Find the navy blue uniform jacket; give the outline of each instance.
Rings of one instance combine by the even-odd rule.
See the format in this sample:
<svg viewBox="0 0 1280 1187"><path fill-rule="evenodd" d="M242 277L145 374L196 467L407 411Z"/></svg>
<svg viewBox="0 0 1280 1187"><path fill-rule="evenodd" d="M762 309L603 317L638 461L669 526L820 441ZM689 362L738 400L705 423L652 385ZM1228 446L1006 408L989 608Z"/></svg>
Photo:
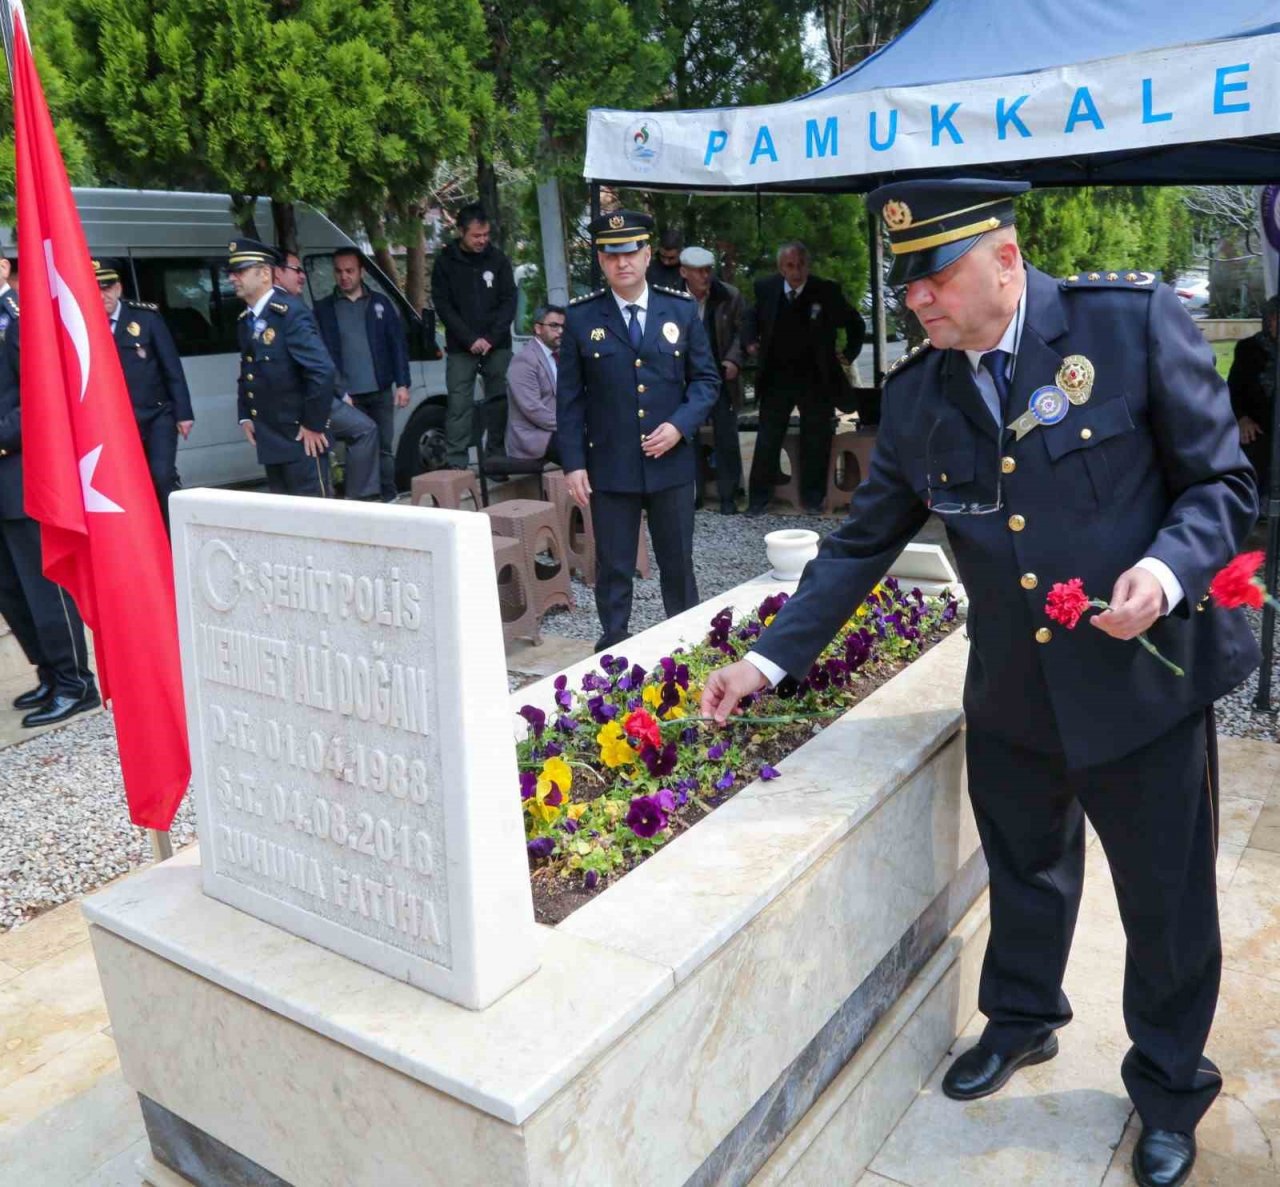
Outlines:
<svg viewBox="0 0 1280 1187"><path fill-rule="evenodd" d="M239 420L253 420L258 458L261 464L282 464L305 457L304 445L297 438L299 426L318 432L326 430L336 389L334 365L316 327L312 313L303 302L275 287L258 320L247 307L236 324L241 360L238 394Z"/></svg>
<svg viewBox="0 0 1280 1187"><path fill-rule="evenodd" d="M378 388L384 391L393 385L408 387L410 383L409 362L404 328L392 302L380 294L369 292L365 307L366 327ZM343 369L343 359L335 306L337 300L348 300L339 293L334 293L316 302L314 315L322 337L340 375Z"/></svg>
<svg viewBox="0 0 1280 1187"><path fill-rule="evenodd" d="M194 420L189 391L176 345L163 319L153 306L130 301L121 301L116 327L115 338L126 383L136 415L142 419L159 409L171 407L176 422Z"/></svg>
<svg viewBox="0 0 1280 1187"><path fill-rule="evenodd" d="M868 480L858 489L847 521L826 538L792 599L758 641L758 651L799 678L925 521L930 489L936 501L990 504L1001 476L1004 506L994 514L943 517L971 603L965 713L970 724L1030 749L1063 753L1073 768L1106 762L1136 750L1239 684L1259 663L1258 647L1241 611L1223 611L1204 600L1211 578L1239 549L1257 515L1255 475L1241 452L1235 420L1211 351L1169 287L1151 282L1061 282L1028 268L1028 301L1006 424L1026 409L1031 392L1054 381L1064 355L1085 355L1096 368L1092 397L1053 426L1039 426L1016 443L1007 429L998 434L962 351L926 349L889 378ZM1071 632L1045 616L1045 597L1052 584L1080 576L1089 595L1109 600L1116 577L1147 555L1166 562L1183 587L1185 599L1148 632L1153 644L1187 673L1179 679L1133 641L1115 640L1083 621Z"/></svg>
<svg viewBox="0 0 1280 1187"><path fill-rule="evenodd" d="M696 456L692 441L717 400L720 387L719 373L695 302L687 296L650 286L644 333L639 353L629 343L626 321L610 289L579 300L568 308L558 367L557 402L557 441L564 471L587 470L593 490L621 493L653 492L696 481ZM668 421L681 432L683 439L659 459L644 456L641 437Z"/></svg>
<svg viewBox="0 0 1280 1187"><path fill-rule="evenodd" d="M0 519L24 519L22 462L21 455L21 413L19 393L19 374L20 368L18 306L14 292L12 288L0 298Z"/></svg>

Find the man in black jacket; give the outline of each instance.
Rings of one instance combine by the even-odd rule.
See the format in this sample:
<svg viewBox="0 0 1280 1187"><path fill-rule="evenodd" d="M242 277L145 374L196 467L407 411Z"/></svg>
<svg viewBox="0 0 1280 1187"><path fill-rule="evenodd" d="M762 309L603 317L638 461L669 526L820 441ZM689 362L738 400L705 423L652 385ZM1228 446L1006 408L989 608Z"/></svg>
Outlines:
<svg viewBox="0 0 1280 1187"><path fill-rule="evenodd" d="M1270 297L1264 305L1262 331L1237 343L1227 380L1233 411L1237 419L1242 447L1257 473L1259 488L1264 496L1269 488L1272 419L1275 394L1275 379L1277 332L1280 321L1280 298Z"/></svg>
<svg viewBox="0 0 1280 1187"><path fill-rule="evenodd" d="M483 378L486 409L487 450L491 454L502 453L506 418L506 372L511 359L511 327L516 311L516 291L511 263L490 241L490 220L482 206L473 204L464 207L457 216L458 240L444 248L436 258L432 273L432 300L446 328L446 379L448 394L446 432L447 462L453 468L467 468L472 435L476 375Z"/></svg>
<svg viewBox="0 0 1280 1187"><path fill-rule="evenodd" d="M833 424L834 401L847 383L842 364L857 358L866 329L862 318L849 304L835 282L811 275L808 248L798 240L784 244L777 254L778 273L755 284L755 305L744 319L743 340L749 354L758 355L757 390L759 425L749 483L749 515L763 514L777 479L779 459L793 407L800 410L800 492L805 510L819 511L825 497ZM843 329L847 345L844 358L837 353L837 334Z"/></svg>

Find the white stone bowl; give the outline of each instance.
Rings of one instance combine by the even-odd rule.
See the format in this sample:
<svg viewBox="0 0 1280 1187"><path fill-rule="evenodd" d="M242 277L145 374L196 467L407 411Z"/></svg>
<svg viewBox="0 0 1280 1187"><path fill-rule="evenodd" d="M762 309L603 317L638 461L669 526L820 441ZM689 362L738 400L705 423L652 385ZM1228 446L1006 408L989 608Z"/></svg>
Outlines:
<svg viewBox="0 0 1280 1187"><path fill-rule="evenodd" d="M797 580L807 562L817 556L819 545L819 534L811 530L799 529L782 529L768 533L764 538L768 560L773 567L771 577L782 580Z"/></svg>

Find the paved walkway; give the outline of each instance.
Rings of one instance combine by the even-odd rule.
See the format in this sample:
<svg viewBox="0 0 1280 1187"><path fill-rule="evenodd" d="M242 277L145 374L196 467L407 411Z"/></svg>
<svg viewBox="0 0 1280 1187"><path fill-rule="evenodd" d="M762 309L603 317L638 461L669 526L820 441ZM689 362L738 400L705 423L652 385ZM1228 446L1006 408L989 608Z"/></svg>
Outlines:
<svg viewBox="0 0 1280 1187"><path fill-rule="evenodd" d="M948 1101L939 1093L940 1068L858 1182L858 1187L1114 1187L1132 1182L1126 1169L1136 1135L1117 1069L1127 1044L1119 1007L1123 942L1105 861L1096 842L1089 847L1089 875L1067 981L1077 1018L1062 1034L1062 1054L1049 1063L1019 1074L999 1096L965 1106ZM139 1187L137 1164L147 1149L136 1099L121 1077L86 929L77 904L70 903L0 937L0 1187ZM1226 1074L1226 1089L1200 1129L1201 1158L1191 1183L1197 1187L1276 1187L1280 1182L1280 745L1223 738L1223 822L1219 869L1225 956L1222 998L1210 1050ZM973 1019L956 1048L975 1040L982 1020Z"/></svg>

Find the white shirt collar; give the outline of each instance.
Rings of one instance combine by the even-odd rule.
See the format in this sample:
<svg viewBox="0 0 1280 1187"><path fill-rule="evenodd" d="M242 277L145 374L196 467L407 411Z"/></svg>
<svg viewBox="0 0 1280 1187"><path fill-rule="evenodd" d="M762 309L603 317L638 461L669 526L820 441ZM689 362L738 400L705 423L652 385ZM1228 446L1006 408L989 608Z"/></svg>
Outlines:
<svg viewBox="0 0 1280 1187"><path fill-rule="evenodd" d="M0 289L0 297L3 297L3 295L11 291L11 285L6 282Z"/></svg>
<svg viewBox="0 0 1280 1187"><path fill-rule="evenodd" d="M552 350L540 339L535 337L534 340L541 348L544 354L553 367L556 365Z"/></svg>
<svg viewBox="0 0 1280 1187"><path fill-rule="evenodd" d="M266 292L251 308L254 318L260 316L263 310L274 294L275 290L272 286Z"/></svg>
<svg viewBox="0 0 1280 1187"><path fill-rule="evenodd" d="M611 290L613 297L624 317L628 317L627 306L633 304L638 306L641 313L647 313L647 305L650 291L647 282L641 293L632 301L628 301L623 298L615 291Z"/></svg>
<svg viewBox="0 0 1280 1187"><path fill-rule="evenodd" d="M1017 309L1011 318L1000 340L995 348L1007 352L1011 358L1016 356L1022 330L1025 325L1025 313L1027 297L1027 287L1025 278ZM981 366L981 359L986 352L982 351L965 350L972 372L976 375Z"/></svg>
<svg viewBox="0 0 1280 1187"><path fill-rule="evenodd" d="M784 279L784 293L790 293L794 292L798 297L802 293L807 284L807 281L798 287L793 287L789 282Z"/></svg>

